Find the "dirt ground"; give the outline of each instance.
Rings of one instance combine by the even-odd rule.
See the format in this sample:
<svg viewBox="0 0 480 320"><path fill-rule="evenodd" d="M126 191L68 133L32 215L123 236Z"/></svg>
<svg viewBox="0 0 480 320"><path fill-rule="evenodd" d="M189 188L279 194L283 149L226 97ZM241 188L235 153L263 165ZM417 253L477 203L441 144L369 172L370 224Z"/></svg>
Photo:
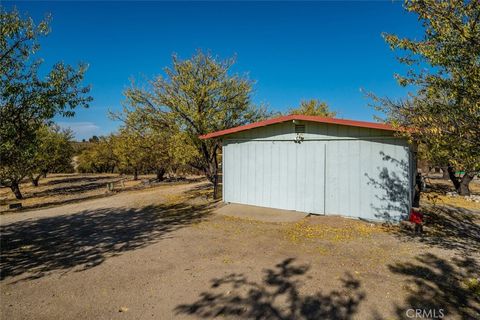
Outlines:
<svg viewBox="0 0 480 320"><path fill-rule="evenodd" d="M215 214L219 205L207 200L208 187L204 181L120 193L109 197L68 204L50 208L0 215L1 233L1 319L171 319L175 318L280 319L409 319L413 309L430 311L430 318L444 314L446 319L478 319L480 314L480 286L476 282L480 275L480 211L447 206L425 207L429 214L429 224L423 236L415 236L408 230L337 217L310 216L296 222L272 223Z"/></svg>

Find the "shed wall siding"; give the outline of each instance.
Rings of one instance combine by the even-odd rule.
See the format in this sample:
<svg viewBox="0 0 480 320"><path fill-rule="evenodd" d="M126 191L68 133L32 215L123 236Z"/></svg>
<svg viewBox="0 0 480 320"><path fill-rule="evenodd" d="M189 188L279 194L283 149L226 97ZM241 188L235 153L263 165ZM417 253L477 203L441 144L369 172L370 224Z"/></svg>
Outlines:
<svg viewBox="0 0 480 320"><path fill-rule="evenodd" d="M327 124L308 122L297 122L302 124L306 124L306 131L304 135L305 140L339 139L346 140L360 138L389 137L393 136L393 132L389 131L374 129L354 127L339 125ZM236 133L227 136L226 139L245 140L293 140L296 136L294 123L290 122L286 122L257 128Z"/></svg>
<svg viewBox="0 0 480 320"><path fill-rule="evenodd" d="M307 124L304 142L295 143L294 126L289 122L238 133L225 138L223 143L224 201L238 203L323 214L334 214L371 219L397 219L408 213L410 202L411 180L409 147L403 139L393 137L391 133L378 130L319 124Z"/></svg>

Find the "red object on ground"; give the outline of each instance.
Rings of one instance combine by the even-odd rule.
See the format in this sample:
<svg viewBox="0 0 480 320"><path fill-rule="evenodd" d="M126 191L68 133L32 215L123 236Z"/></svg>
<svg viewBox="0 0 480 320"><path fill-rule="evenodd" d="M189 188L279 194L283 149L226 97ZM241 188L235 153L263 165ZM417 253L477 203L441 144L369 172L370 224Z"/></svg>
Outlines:
<svg viewBox="0 0 480 320"><path fill-rule="evenodd" d="M417 224L422 224L423 220L423 214L417 211L412 208L410 213L409 220L411 222Z"/></svg>

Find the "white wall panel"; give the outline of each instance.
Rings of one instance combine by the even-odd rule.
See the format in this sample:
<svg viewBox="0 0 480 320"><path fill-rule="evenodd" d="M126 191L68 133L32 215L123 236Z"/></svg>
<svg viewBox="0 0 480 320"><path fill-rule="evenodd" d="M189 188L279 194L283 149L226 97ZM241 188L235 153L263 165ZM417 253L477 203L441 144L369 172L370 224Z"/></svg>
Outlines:
<svg viewBox="0 0 480 320"><path fill-rule="evenodd" d="M247 131L227 137L224 141L224 201L316 213L334 214L371 219L398 219L400 215L407 213L410 203L411 178L409 152L409 148L404 140L393 137L390 132L335 125L307 125L308 139L306 134L303 143L295 143L289 131L293 124L285 123Z"/></svg>

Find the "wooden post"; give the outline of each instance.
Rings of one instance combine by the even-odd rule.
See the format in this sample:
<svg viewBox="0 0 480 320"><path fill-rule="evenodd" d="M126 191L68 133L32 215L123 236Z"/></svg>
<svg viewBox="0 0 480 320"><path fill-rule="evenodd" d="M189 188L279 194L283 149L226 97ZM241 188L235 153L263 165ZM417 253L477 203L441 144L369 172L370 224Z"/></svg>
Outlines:
<svg viewBox="0 0 480 320"><path fill-rule="evenodd" d="M107 183L107 191L113 191L114 189L114 184L112 182L108 182L110 183Z"/></svg>

